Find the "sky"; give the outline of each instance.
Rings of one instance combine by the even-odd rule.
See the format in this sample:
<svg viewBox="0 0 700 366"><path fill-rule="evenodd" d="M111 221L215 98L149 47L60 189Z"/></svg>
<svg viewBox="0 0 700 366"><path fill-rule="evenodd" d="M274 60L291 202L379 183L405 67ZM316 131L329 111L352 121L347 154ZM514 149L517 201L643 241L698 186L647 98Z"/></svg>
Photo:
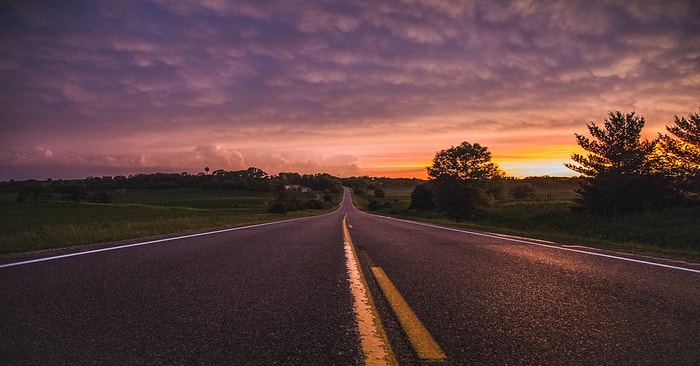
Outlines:
<svg viewBox="0 0 700 366"><path fill-rule="evenodd" d="M604 1L596 0L530 1L367 0L307 1L156 0L152 1L19 1L0 1L0 180L65 179L161 172L194 174L209 169L238 170L253 166L268 172L328 173L339 176L427 177L426 170L437 152L465 141L488 147L494 161L510 176L576 175L563 166L578 149L574 133L586 134L588 122L602 123L610 111L634 112L646 118L645 137L654 138L678 117L697 112L700 105L700 5L695 1Z"/></svg>

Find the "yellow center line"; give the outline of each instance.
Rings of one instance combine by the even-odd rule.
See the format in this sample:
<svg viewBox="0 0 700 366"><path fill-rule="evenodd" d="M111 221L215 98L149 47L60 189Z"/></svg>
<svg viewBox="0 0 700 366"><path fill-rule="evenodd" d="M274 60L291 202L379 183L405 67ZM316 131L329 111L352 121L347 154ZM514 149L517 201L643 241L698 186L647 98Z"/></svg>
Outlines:
<svg viewBox="0 0 700 366"><path fill-rule="evenodd" d="M347 221L347 214L343 220L344 243L351 290L354 301L354 308L359 331L364 360L365 365L398 365L390 345L385 331L377 311L363 272L360 266L358 257L350 236Z"/></svg>
<svg viewBox="0 0 700 366"><path fill-rule="evenodd" d="M413 346L419 358L424 360L435 361L444 360L447 358L441 348L415 314L406 301L381 267L372 267L371 269L374 276L386 298L390 304L395 314Z"/></svg>

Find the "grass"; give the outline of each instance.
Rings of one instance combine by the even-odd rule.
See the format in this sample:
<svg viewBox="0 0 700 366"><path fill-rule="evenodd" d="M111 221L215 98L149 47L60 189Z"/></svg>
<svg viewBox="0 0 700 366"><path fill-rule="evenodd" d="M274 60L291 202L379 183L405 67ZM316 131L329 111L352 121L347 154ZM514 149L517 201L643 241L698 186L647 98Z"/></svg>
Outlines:
<svg viewBox="0 0 700 366"><path fill-rule="evenodd" d="M115 195L115 202L108 204L62 201L55 197L46 201L18 203L14 202L16 195L0 194L0 253L19 252L100 243L168 234L193 232L318 214L326 211L313 210L299 211L284 215L268 213L267 209L273 197L267 193L244 191L228 191L173 189L169 190L137 190ZM316 198L314 193L300 194L302 199Z"/></svg>
<svg viewBox="0 0 700 366"><path fill-rule="evenodd" d="M186 189L152 190L143 189L114 194L115 202L108 204L62 202L57 195L48 201L15 203L16 194L0 193L0 253L18 252L108 242L168 234L193 232L317 214L325 211L300 211L283 215L266 212L274 196L268 193L230 190L190 190ZM461 222L448 220L434 211L409 210L411 193L414 187L410 184L380 186L387 196L377 199L370 193L352 196L358 208L366 210L371 199L380 202L379 214L479 230L610 249L648 252L695 259L700 258L700 207L696 207L613 217L604 217L573 212L571 208L576 186L570 181L542 180L535 182L536 198L524 200L508 199L496 202L483 217ZM298 193L303 200L316 198L316 193ZM518 183L506 181L504 191L508 192L509 185Z"/></svg>
<svg viewBox="0 0 700 366"><path fill-rule="evenodd" d="M586 245L601 248L635 252L641 252L695 260L700 259L700 207L677 208L656 212L648 212L610 217L587 214L572 210L575 186L571 186L570 182L550 183L538 185L535 198L523 200L506 199L496 202L482 217L456 222L443 217L433 210L425 211L410 210L410 197L413 187L397 187L383 188L386 194L386 198L376 198L369 194L354 197L357 206L366 211L371 199L379 202L380 207L375 213L413 220L430 222L444 225L547 240L570 244Z"/></svg>

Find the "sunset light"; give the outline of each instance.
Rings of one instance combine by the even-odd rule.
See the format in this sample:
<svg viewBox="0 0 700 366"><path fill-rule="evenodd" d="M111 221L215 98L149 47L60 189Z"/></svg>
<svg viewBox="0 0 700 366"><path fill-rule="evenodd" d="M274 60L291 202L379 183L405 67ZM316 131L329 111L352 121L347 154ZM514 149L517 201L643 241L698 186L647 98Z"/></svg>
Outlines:
<svg viewBox="0 0 700 366"><path fill-rule="evenodd" d="M586 123L604 121L609 111L635 112L646 118L645 136L654 137L678 116L698 111L700 94L700 41L695 2L583 1L540 2L443 1L291 2L227 1L187 2L155 1L64 3L38 1L1 4L0 30L0 180L64 178L161 172L201 172L204 168L236 170L254 166L274 175L280 172L327 173L343 177L365 175L424 179L435 152L466 141L487 146L497 164L510 176L571 176L576 174L564 167L577 147L574 133L586 133Z"/></svg>

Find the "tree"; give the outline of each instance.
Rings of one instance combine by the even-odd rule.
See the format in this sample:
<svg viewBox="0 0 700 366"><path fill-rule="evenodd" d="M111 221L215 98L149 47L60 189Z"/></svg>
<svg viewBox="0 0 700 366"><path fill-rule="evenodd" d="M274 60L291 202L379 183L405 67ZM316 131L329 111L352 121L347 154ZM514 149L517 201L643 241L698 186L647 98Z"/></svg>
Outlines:
<svg viewBox="0 0 700 366"><path fill-rule="evenodd" d="M663 176L654 173L651 158L659 139L641 141L641 133L645 123L644 117L636 116L634 112L625 114L619 112L610 112L602 127L592 122L586 126L594 140L579 134L575 134L578 144L589 153L585 156L577 153L572 154L572 158L578 165L566 163L565 166L581 174L586 178L578 191L580 196L578 202L581 207L598 212L614 213L636 211L663 206L669 202L670 192L666 187Z"/></svg>
<svg viewBox="0 0 700 366"><path fill-rule="evenodd" d="M442 211L449 217L456 220L468 218L482 213L493 201L493 194L498 191L496 181L505 175L496 164L491 162L491 155L487 148L477 144L471 144L465 141L459 145L436 153L432 166L427 168L431 183L432 191L436 207Z"/></svg>
<svg viewBox="0 0 700 366"><path fill-rule="evenodd" d="M609 112L609 117L605 120L602 128L591 122L587 127L594 140L579 134L575 133L579 146L590 153L586 156L576 153L572 154L572 159L580 165L565 163L566 167L592 179L602 173L613 172L619 174L642 174L648 172L647 160L653 152L658 140L646 141L640 141L641 132L645 124L644 116L637 117L634 112L623 115L620 111L616 112Z"/></svg>
<svg viewBox="0 0 700 366"><path fill-rule="evenodd" d="M455 148L455 146L437 153L433 160L433 165L428 168L428 175L434 179L446 176L450 176L462 180L484 180L503 176L503 173L496 164L491 162L491 155L487 148L482 146L477 143L471 144L465 141Z"/></svg>
<svg viewBox="0 0 700 366"><path fill-rule="evenodd" d="M689 113L688 118L675 116L675 125L670 127L666 126L667 131L673 136L665 135L659 135L660 145L660 153L657 157L657 168L664 174L668 175L673 182L673 186L686 198L691 198L700 196L700 113Z"/></svg>
<svg viewBox="0 0 700 366"><path fill-rule="evenodd" d="M695 176L700 175L700 113L690 113L688 118L675 116L675 125L670 127L666 126L667 131L673 135L671 136L667 135L659 136L662 150L666 155L672 174L688 176Z"/></svg>

